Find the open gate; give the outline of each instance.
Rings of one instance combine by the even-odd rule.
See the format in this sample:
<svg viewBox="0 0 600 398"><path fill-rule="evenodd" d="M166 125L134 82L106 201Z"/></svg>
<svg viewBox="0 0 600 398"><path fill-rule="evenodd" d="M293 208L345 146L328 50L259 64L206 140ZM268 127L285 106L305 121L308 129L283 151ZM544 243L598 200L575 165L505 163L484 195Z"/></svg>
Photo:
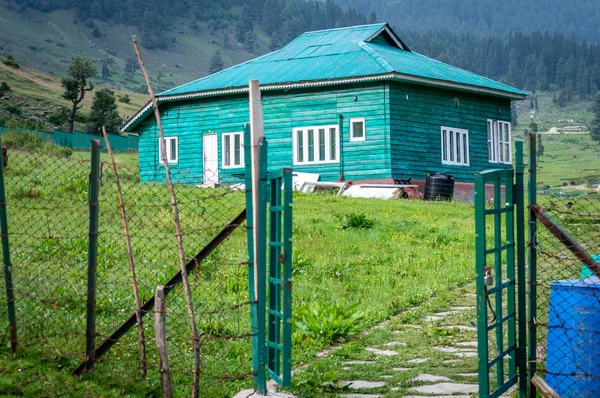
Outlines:
<svg viewBox="0 0 600 398"><path fill-rule="evenodd" d="M266 139L260 142L260 156L258 195L252 195L252 158L250 128L247 124L244 129L246 198L248 239L248 261L249 291L251 304L251 315L254 388L261 394L266 394L266 375L284 388L291 384L292 308L292 170L284 169L267 172L268 147ZM253 207L253 202L257 197L259 202Z"/></svg>
<svg viewBox="0 0 600 398"><path fill-rule="evenodd" d="M510 169L484 171L475 175L475 199L476 267L478 362L479 397L498 397L519 383L519 396L527 397L526 324L525 243L524 231L523 142L517 142L516 153L516 170ZM486 199L486 186L492 189L491 202Z"/></svg>

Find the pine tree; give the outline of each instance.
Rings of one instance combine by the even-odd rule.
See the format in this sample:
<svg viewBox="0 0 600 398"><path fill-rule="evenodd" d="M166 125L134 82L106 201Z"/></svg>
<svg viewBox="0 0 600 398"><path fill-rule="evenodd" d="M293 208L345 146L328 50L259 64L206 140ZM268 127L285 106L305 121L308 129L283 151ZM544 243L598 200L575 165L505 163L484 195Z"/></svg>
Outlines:
<svg viewBox="0 0 600 398"><path fill-rule="evenodd" d="M542 139L542 134L537 134L537 150L536 154L539 161L539 157L543 156L544 152L544 147Z"/></svg>
<svg viewBox="0 0 600 398"><path fill-rule="evenodd" d="M97 75L97 69L91 61L83 58L75 57L72 62L67 71L68 76L62 79L61 83L64 88L64 91L62 97L72 102L72 107L70 116L68 121L69 125L69 132L73 133L76 112L81 108L80 104L83 100L86 92L93 90L94 86L89 80Z"/></svg>
<svg viewBox="0 0 600 398"><path fill-rule="evenodd" d="M223 62L222 58L221 53L218 49L213 55L210 60L209 65L209 73L212 74L220 71L223 70Z"/></svg>
<svg viewBox="0 0 600 398"><path fill-rule="evenodd" d="M88 132L96 134L101 134L102 125L106 127L107 132L117 132L121 124L122 120L118 113L115 95L114 92L106 88L104 88L95 92L90 112L88 118L88 122L87 126Z"/></svg>

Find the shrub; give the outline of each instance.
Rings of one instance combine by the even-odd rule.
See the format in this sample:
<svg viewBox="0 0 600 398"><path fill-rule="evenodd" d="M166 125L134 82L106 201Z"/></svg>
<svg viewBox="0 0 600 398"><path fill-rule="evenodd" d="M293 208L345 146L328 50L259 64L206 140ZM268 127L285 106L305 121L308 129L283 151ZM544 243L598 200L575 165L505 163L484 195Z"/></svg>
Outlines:
<svg viewBox="0 0 600 398"><path fill-rule="evenodd" d="M119 98L119 102L129 104L130 102L130 97L127 95L125 95Z"/></svg>
<svg viewBox="0 0 600 398"><path fill-rule="evenodd" d="M345 303L328 301L322 302L313 301L297 308L294 313L295 331L300 334L327 344L335 342L344 342L346 338L354 335L365 329L366 324L366 318L364 314L358 311L358 303L349 306Z"/></svg>
<svg viewBox="0 0 600 398"><path fill-rule="evenodd" d="M18 69L20 68L20 66L17 60L12 57L12 55L7 55L7 57L1 62L8 66Z"/></svg>
<svg viewBox="0 0 600 398"><path fill-rule="evenodd" d="M337 216L340 223L339 228L344 230L349 229L370 229L375 225L375 221L364 213L352 212L346 214Z"/></svg>
<svg viewBox="0 0 600 398"><path fill-rule="evenodd" d="M0 85L0 97L4 95L7 92L11 91L11 89L9 85L5 82L3 80Z"/></svg>

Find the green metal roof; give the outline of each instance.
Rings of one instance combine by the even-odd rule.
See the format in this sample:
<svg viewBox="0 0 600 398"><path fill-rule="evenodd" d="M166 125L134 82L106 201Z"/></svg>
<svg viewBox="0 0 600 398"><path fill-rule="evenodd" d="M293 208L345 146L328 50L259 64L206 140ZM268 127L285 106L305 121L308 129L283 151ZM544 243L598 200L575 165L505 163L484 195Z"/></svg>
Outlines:
<svg viewBox="0 0 600 398"><path fill-rule="evenodd" d="M211 95L223 95L247 91L248 81L252 79L258 79L263 89L272 89L345 83L374 80L399 80L466 91L472 91L514 99L523 99L527 93L507 85L462 69L435 60L411 51L396 35L387 23L325 30L304 33L283 48L279 50L161 93L157 96L159 101L167 101ZM148 112L148 105L125 124L124 130L131 130Z"/></svg>

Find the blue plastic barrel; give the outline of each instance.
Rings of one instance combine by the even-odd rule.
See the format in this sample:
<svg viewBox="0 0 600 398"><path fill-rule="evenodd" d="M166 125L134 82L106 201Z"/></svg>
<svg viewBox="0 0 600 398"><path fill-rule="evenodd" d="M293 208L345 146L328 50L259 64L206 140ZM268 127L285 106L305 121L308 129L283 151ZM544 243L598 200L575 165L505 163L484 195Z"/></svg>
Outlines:
<svg viewBox="0 0 600 398"><path fill-rule="evenodd" d="M551 282L549 318L548 326L546 366L547 370L546 381L561 397L600 397L600 279L594 276L583 280L577 279Z"/></svg>

